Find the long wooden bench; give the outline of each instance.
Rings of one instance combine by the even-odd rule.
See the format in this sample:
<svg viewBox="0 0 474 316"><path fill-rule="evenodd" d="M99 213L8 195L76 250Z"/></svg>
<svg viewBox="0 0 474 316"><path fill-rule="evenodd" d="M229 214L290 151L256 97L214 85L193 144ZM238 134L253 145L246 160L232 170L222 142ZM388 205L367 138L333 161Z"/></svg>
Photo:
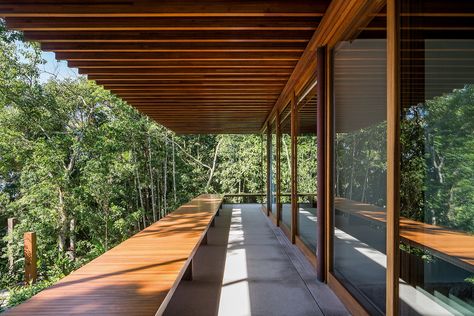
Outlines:
<svg viewBox="0 0 474 316"><path fill-rule="evenodd" d="M156 315L161 315L165 309L180 281L192 278L192 258L200 245L207 242L207 232L219 210L223 201L220 195L201 195L152 225L118 245L66 277L51 287L41 292L24 303L8 311L7 315Z"/></svg>

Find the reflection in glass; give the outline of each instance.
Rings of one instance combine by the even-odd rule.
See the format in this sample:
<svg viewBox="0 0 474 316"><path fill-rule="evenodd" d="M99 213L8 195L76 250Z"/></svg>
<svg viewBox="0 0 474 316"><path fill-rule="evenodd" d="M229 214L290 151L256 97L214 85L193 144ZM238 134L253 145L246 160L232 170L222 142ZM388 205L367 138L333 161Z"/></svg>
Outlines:
<svg viewBox="0 0 474 316"><path fill-rule="evenodd" d="M386 226L385 222L386 190L386 39L357 39L351 42L341 42L333 52L334 66L335 142L335 195L333 253L334 274L351 293L372 315L383 314L385 310L386 278Z"/></svg>
<svg viewBox="0 0 474 316"><path fill-rule="evenodd" d="M271 179L270 183L271 201L271 207L270 211L276 216L277 205L276 204L276 165L277 165L276 158L276 128L275 124L271 124L271 149L270 153L271 161Z"/></svg>
<svg viewBox="0 0 474 316"><path fill-rule="evenodd" d="M316 86L312 81L298 104L298 125L297 148L298 206L298 234L302 241L315 253L317 248L317 207L316 203L317 183L317 144L316 133L317 129L316 124L317 119L316 114L317 107Z"/></svg>
<svg viewBox="0 0 474 316"><path fill-rule="evenodd" d="M280 166L281 170L281 192L282 214L282 222L289 230L291 227L291 157L291 124L290 105L288 104L282 112L280 116L281 120L282 137L281 146L281 154L280 152L281 162Z"/></svg>
<svg viewBox="0 0 474 316"><path fill-rule="evenodd" d="M472 16L474 8L470 1L453 6L449 2L423 1L423 5L403 1L402 11L414 17L401 19L401 78L401 142L400 259L400 311L402 315L474 315L474 66L474 42L472 30ZM456 19L440 15L434 23L423 14L440 5L440 12L456 13ZM424 27L429 22L432 29Z"/></svg>

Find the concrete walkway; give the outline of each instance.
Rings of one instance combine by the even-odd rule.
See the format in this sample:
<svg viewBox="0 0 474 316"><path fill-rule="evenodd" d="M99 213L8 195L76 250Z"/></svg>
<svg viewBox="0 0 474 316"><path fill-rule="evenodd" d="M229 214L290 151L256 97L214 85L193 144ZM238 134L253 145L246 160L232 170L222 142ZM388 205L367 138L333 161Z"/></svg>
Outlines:
<svg viewBox="0 0 474 316"><path fill-rule="evenodd" d="M278 229L273 226L261 211L259 205L244 204L240 205L225 205L216 221L216 226L209 231L208 244L200 247L194 259L193 266L194 270L193 281L181 281L164 315L284 315L344 315L348 314L340 302L327 286L317 281L315 273L296 247L288 243Z"/></svg>

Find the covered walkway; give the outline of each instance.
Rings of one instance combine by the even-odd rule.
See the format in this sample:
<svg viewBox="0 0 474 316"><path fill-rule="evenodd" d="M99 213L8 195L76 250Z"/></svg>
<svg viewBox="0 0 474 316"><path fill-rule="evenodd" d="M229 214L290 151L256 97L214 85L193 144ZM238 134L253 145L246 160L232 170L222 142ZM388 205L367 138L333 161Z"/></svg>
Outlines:
<svg viewBox="0 0 474 316"><path fill-rule="evenodd" d="M180 284L166 310L164 315L344 315L348 314L342 304L326 285L317 281L315 272L301 252L287 241L280 230L274 227L256 204L229 204L224 206L220 216L216 218L216 225L208 232L208 244L200 247L194 258L193 282L184 281Z"/></svg>

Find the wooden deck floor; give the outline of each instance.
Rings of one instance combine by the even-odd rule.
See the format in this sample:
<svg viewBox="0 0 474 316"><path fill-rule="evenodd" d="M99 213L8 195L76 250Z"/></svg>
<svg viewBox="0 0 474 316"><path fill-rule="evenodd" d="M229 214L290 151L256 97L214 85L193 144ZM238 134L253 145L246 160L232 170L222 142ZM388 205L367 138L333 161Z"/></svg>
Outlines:
<svg viewBox="0 0 474 316"><path fill-rule="evenodd" d="M154 315L158 310L158 315L163 311L180 281L191 258L199 246L204 235L223 200L219 195L201 195L154 224L69 275L50 288L40 293L24 303L7 312L7 315Z"/></svg>
<svg viewBox="0 0 474 316"><path fill-rule="evenodd" d="M437 256L444 260L474 273L474 236L439 226L424 223L401 217L400 220L400 236L401 240L415 246L430 250ZM365 218L373 221L386 222L386 213L384 209L373 205L349 200L342 198L335 198L335 208L341 211Z"/></svg>

